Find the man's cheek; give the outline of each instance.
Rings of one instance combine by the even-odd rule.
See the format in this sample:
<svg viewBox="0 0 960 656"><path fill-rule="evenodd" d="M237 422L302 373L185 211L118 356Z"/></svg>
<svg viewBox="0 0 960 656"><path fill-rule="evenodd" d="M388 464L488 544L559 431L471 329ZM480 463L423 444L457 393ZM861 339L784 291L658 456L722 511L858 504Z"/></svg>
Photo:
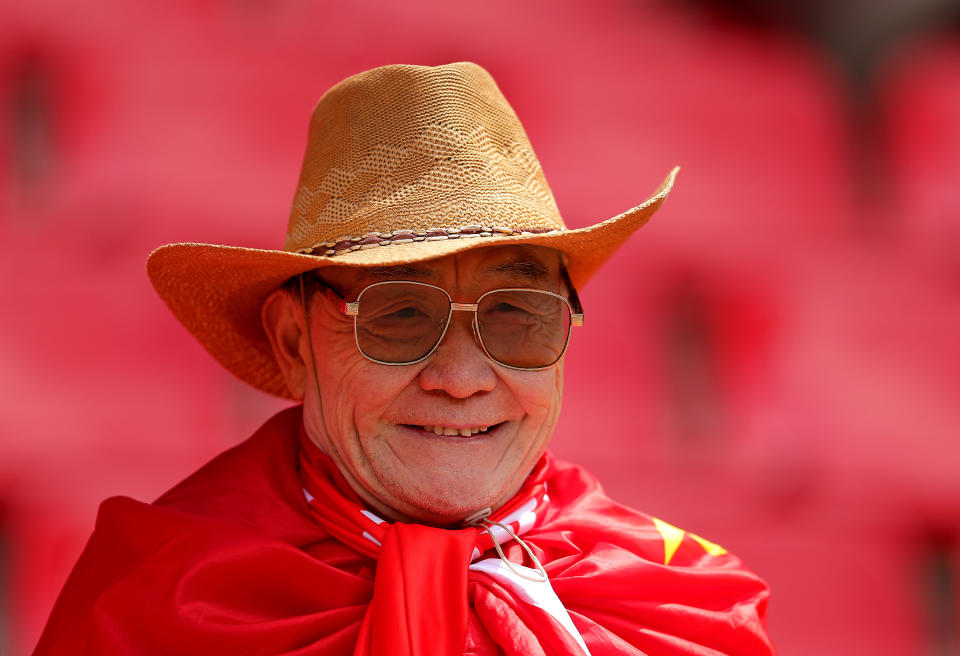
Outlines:
<svg viewBox="0 0 960 656"><path fill-rule="evenodd" d="M563 383L559 368L538 373L544 377L535 385L518 385L515 389L528 413L545 419L554 418L558 415L562 398Z"/></svg>
<svg viewBox="0 0 960 656"><path fill-rule="evenodd" d="M346 416L352 416L352 424L357 434L362 439L375 437L380 434L382 427L380 420L380 413L372 411L371 409L363 407L362 403L356 405L352 410L351 414Z"/></svg>

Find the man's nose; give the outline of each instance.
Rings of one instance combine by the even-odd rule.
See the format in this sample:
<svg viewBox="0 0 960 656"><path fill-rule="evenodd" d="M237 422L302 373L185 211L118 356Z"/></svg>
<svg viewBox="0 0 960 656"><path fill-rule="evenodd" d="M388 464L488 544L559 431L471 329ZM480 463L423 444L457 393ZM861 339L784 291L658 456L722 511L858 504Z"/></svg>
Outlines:
<svg viewBox="0 0 960 656"><path fill-rule="evenodd" d="M427 360L418 377L421 388L427 391L441 391L455 398L466 398L476 393L490 391L495 387L497 379L493 363L487 358L474 332L472 313L454 311L449 326L440 344Z"/></svg>

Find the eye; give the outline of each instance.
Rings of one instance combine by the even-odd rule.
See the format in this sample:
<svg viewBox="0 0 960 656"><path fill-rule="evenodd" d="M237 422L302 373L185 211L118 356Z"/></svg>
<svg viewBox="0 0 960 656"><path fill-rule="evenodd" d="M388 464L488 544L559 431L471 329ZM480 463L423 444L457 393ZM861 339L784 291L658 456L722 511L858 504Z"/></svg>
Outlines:
<svg viewBox="0 0 960 656"><path fill-rule="evenodd" d="M565 307L563 299L542 292L530 290L505 290L493 293L481 302L480 313L480 321L485 323L488 330L500 326L504 328L511 327L539 325L545 322L552 324L562 319Z"/></svg>
<svg viewBox="0 0 960 656"><path fill-rule="evenodd" d="M515 303L504 300L500 300L489 307L483 309L481 315L481 320L488 324L494 322L502 326L513 325L525 325L536 321L537 315L521 303Z"/></svg>
<svg viewBox="0 0 960 656"><path fill-rule="evenodd" d="M509 313L520 312L527 313L527 310L505 301L500 301L490 308L489 312L493 313L496 312Z"/></svg>
<svg viewBox="0 0 960 656"><path fill-rule="evenodd" d="M391 319L415 319L422 316L426 316L426 314L418 308L411 305L401 308L395 310L386 314L382 314L380 318Z"/></svg>
<svg viewBox="0 0 960 656"><path fill-rule="evenodd" d="M379 308L369 314L364 321L374 322L381 325L404 324L409 324L430 321L432 320L432 315L428 308L415 303L396 303L388 306Z"/></svg>

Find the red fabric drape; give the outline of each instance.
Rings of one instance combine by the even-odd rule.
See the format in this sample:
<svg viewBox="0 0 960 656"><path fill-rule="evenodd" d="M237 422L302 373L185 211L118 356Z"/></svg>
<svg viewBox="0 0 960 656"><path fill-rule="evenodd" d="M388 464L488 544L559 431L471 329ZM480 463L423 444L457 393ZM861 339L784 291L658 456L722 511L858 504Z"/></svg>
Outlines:
<svg viewBox="0 0 960 656"><path fill-rule="evenodd" d="M278 414L246 442L220 456L151 505L124 498L107 499L101 507L94 534L63 589L35 654L354 654L371 599L374 612L398 613L397 598L424 593L417 580L401 580L382 591L374 580L378 562L344 545L313 521L297 475L300 413L296 408ZM731 554L710 555L701 541L685 533L668 559L664 537L653 519L609 501L592 478L578 467L555 461L545 475L551 501L538 524L523 536L550 575L551 583L593 656L612 654L725 654L747 656L773 653L762 626L768 589ZM442 627L431 634L446 644L463 644L455 653L521 655L575 652L561 631L538 635L528 629L552 618L528 616L540 612L480 572L471 572L465 584L468 614L465 636L444 636ZM401 569L417 552L423 526L399 532L379 557L399 559ZM410 631L427 631L444 622L443 609L433 609L431 618L414 618ZM373 653L393 653L392 645L369 644ZM512 561L522 561L518 545L505 549Z"/></svg>
<svg viewBox="0 0 960 656"><path fill-rule="evenodd" d="M474 530L446 531L443 539L436 539L432 534L443 529L409 524L395 524L388 533L380 552L374 595L363 623L355 653L364 655L393 654L400 656L439 656L457 654L463 645L468 618L467 593L467 568L475 540Z"/></svg>

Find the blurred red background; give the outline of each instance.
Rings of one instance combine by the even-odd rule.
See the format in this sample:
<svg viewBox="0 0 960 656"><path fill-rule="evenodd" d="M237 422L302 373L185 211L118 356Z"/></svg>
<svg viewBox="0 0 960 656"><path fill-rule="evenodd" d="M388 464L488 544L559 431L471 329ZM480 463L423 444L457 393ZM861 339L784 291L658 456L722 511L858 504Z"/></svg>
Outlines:
<svg viewBox="0 0 960 656"><path fill-rule="evenodd" d="M387 63L435 64L472 59L491 71L527 128L569 226L579 227L610 217L642 201L675 163L684 167L670 201L582 292L588 318L568 354L566 400L554 452L592 468L615 498L724 544L772 584L769 629L782 654L956 654L960 652L960 40L950 2L817 3L709 2L650 0L311 3L294 0L169 0L163 3L1 0L0 16L0 653L28 653L91 529L99 501L116 494L151 500L218 452L242 440L284 403L247 388L217 366L156 298L143 271L146 254L163 242L190 241L280 247L312 105L326 88L352 73Z"/></svg>

